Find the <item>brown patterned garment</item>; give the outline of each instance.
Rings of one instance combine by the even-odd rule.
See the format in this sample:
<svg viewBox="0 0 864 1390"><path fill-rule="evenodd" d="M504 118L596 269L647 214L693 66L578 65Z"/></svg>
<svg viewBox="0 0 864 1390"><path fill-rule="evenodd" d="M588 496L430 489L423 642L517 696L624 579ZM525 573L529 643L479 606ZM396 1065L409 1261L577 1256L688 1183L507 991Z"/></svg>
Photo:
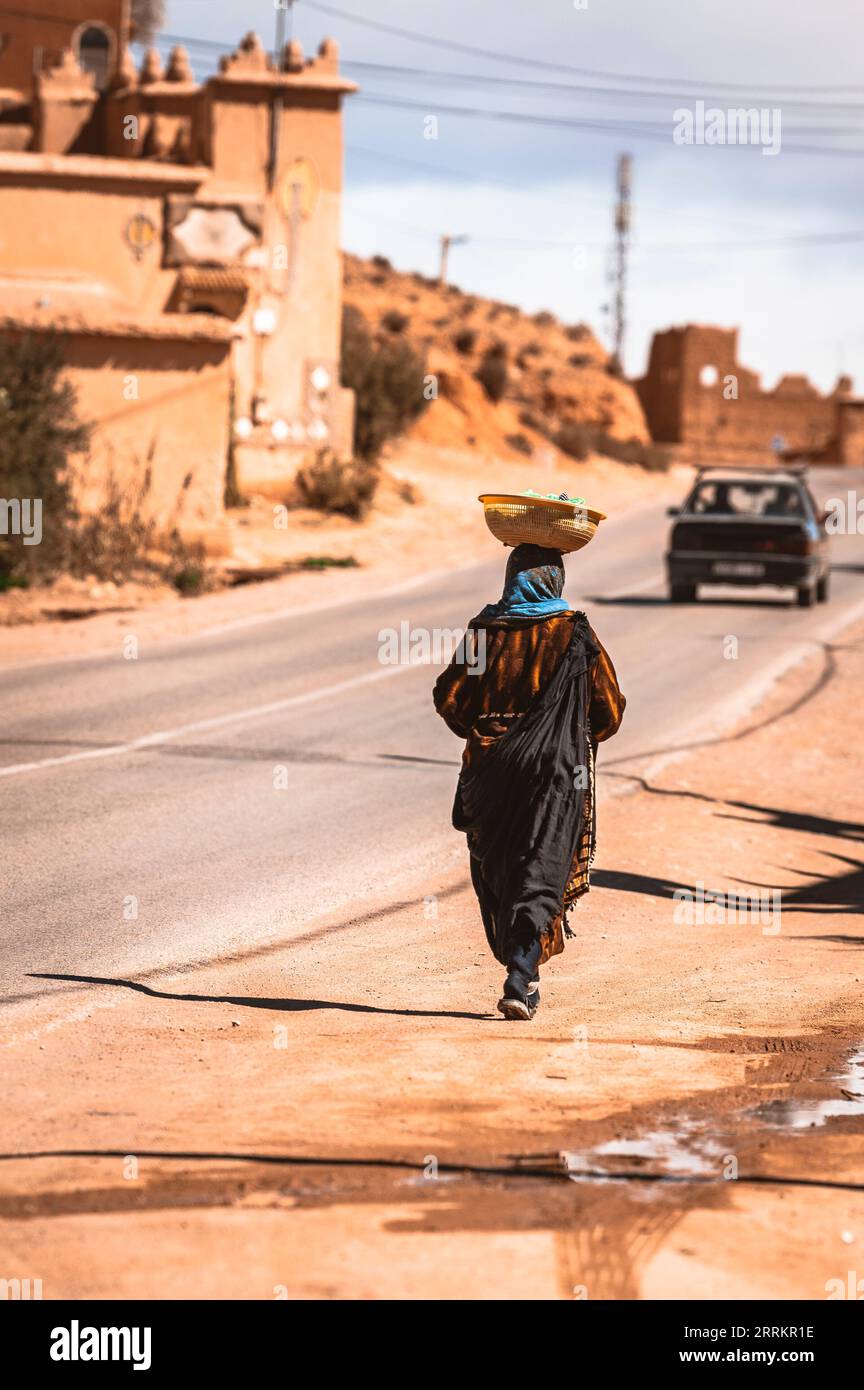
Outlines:
<svg viewBox="0 0 864 1390"><path fill-rule="evenodd" d="M571 641L576 614L567 612L543 619L507 619L485 623L476 630L485 644L480 673L457 654L436 682L433 696L436 710L456 735L466 741L462 762L470 767L528 708L535 696L546 688ZM627 703L619 688L613 664L592 629L590 636L600 651L592 672L589 718L592 745L616 734ZM563 949L566 911L588 890L590 860L593 847L595 813L593 785L588 788L582 831L560 912L544 934L541 964Z"/></svg>

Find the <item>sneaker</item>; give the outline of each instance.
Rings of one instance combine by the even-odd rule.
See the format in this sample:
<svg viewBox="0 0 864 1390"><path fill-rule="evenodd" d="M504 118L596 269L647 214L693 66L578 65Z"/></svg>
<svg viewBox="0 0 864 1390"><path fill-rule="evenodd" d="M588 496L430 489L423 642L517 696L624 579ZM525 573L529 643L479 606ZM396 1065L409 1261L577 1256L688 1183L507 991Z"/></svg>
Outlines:
<svg viewBox="0 0 864 1390"><path fill-rule="evenodd" d="M524 993L522 993L522 980L513 980L517 972L512 972L505 981L504 992L497 1006L498 1010L508 1020L530 1021L535 1015L540 1003L539 976L530 981Z"/></svg>

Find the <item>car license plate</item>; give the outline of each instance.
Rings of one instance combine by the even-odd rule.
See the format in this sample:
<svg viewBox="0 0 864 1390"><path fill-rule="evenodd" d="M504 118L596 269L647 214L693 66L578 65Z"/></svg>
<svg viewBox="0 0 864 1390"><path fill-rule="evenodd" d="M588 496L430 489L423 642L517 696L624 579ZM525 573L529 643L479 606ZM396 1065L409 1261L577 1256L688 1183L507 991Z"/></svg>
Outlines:
<svg viewBox="0 0 864 1390"><path fill-rule="evenodd" d="M712 573L718 576L762 578L765 573L765 565L757 562L736 562L716 561L712 567Z"/></svg>

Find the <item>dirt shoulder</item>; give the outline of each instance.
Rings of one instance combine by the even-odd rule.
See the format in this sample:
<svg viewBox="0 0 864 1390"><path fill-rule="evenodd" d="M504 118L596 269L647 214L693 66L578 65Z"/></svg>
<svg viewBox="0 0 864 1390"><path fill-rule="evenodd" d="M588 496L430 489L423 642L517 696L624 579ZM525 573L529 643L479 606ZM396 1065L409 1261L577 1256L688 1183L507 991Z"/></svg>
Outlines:
<svg viewBox="0 0 864 1390"><path fill-rule="evenodd" d="M693 473L680 465L660 474L597 456L579 465L552 450L545 465L531 459L516 463L480 451L443 448L412 441L391 450L374 508L363 523L295 507L286 513L263 496L228 515L225 548L235 567L250 575L304 562L336 561L338 567L290 573L185 599L167 585L84 583L61 578L49 589L0 594L0 664L80 656L115 649L129 631L148 642L193 635L215 627L359 599L448 570L501 557L501 547L486 530L476 496L482 491L556 490L586 497L590 504L618 518L633 507L681 498Z"/></svg>
<svg viewBox="0 0 864 1390"><path fill-rule="evenodd" d="M387 890L343 919L311 921L304 935L201 968L135 981L67 982L50 1001L6 1008L6 1153L39 1155L0 1163L0 1240L4 1272L43 1278L45 1297L822 1298L864 1260L863 1073L847 1062L864 1037L862 989L860 770L849 744L864 671L864 626L858 626L791 673L730 737L690 750L652 774L650 758L616 765L613 742L605 751L599 849L593 889L574 915L576 938L544 974L542 1009L531 1026L504 1022L494 1011L501 971L487 953L466 875ZM683 921L673 894L700 886L719 892L780 891L760 920Z"/></svg>

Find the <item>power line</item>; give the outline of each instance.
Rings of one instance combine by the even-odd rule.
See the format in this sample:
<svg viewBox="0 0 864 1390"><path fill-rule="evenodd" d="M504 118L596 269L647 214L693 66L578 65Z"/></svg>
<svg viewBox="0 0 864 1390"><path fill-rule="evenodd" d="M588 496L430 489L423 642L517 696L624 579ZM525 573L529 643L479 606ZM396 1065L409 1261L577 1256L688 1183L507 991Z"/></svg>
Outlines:
<svg viewBox="0 0 864 1390"><path fill-rule="evenodd" d="M578 67L529 57L523 54L510 54L418 32L367 18L315 0L302 0L308 7L352 23L419 43L488 60L500 61L543 70L587 77L603 81L638 82L653 84L676 84L681 88L692 88L700 96L723 92L753 93L758 90L764 93L807 92L815 94L864 93L862 84L770 84L732 83L710 79L699 79L626 73ZM0 6L0 14L31 19L43 19L60 26L76 22L78 17ZM223 42L164 33L160 36L167 41L208 48L223 53L231 47L231 40ZM518 82L527 86L526 80L475 76L475 80ZM645 96L669 96L674 98L674 94L644 92ZM365 64L370 67L383 65Z"/></svg>
<svg viewBox="0 0 864 1390"><path fill-rule="evenodd" d="M587 86L575 84L474 73L453 72L440 69L426 69L345 59L342 65L347 69L388 74L411 79L429 79L442 80L446 83L459 82L530 89L556 95L611 98L617 101L630 99L671 101L679 99L681 92L632 88ZM864 114L864 104L801 101L794 99L782 101L783 111L796 110L826 114Z"/></svg>
<svg viewBox="0 0 864 1390"><path fill-rule="evenodd" d="M666 142L669 138L669 125L665 122L643 120L633 117L617 120L572 116L556 116L546 113L530 113L446 105L435 100L435 110L459 116L503 120L561 128L574 128ZM793 128L792 136L860 136L863 130L853 127L814 126ZM368 103L426 110L425 104L387 94L361 93L353 100ZM224 52L224 46L217 41L164 33L161 37L165 43L182 43L186 46L211 51ZM864 151L846 150L841 147L786 146L786 152L813 154L835 154L859 157ZM864 106L835 104L834 110L864 115ZM368 65L372 67L410 76L418 70L395 68L390 65ZM561 92L569 91L564 85L555 83L548 86ZM797 102L802 110L815 110L819 107ZM586 88L582 94L597 93L601 90ZM449 74L437 73L433 75L449 79ZM346 67L359 66L346 63Z"/></svg>
<svg viewBox="0 0 864 1390"><path fill-rule="evenodd" d="M535 125L560 129L588 130L618 136L626 135L635 138L659 140L667 144L670 140L669 126L664 123L632 120L617 121L558 116L493 109L449 105L435 101L435 112L463 117ZM429 115L429 104L387 95L360 94L353 98L354 102L417 110ZM864 157L864 149L846 149L836 147L783 144L784 152L827 155L858 158ZM817 127L812 129L800 128L794 131L795 135L823 135L827 134L860 135L860 130ZM729 148L742 148L736 145Z"/></svg>
<svg viewBox="0 0 864 1390"><path fill-rule="evenodd" d="M679 252L690 253L731 253L790 249L797 246L850 244L864 242L864 228L837 232L801 234L777 239L729 241L661 242L631 245L630 249L634 254ZM577 247L593 250L605 250L609 244L604 241L586 242L574 237L570 240L539 238L525 238L468 232L465 238L472 244L493 246L497 245L526 250L540 249L572 252ZM381 215L358 211L360 215L374 221L431 241L439 242L439 233L428 226L423 227Z"/></svg>
<svg viewBox="0 0 864 1390"><path fill-rule="evenodd" d="M414 81L418 79L521 88L569 97L578 96L612 99L677 100L681 92L617 87L600 87L480 73L457 72L440 69L427 69L395 64L376 63L359 60L343 59L343 67L360 72L381 73ZM814 102L792 99L783 101L783 110L797 110L827 114L864 114L864 104L829 102ZM164 32L159 37L165 42L220 53L225 53L225 44L215 40Z"/></svg>
<svg viewBox="0 0 864 1390"><path fill-rule="evenodd" d="M751 92L757 89L755 84L719 82L711 80L689 78L682 81L674 77L657 77L647 74L632 74L585 68L531 58L523 54L510 54L418 32L367 18L316 0L302 0L308 7L338 18L381 32L454 52L546 70L606 80L657 83L673 83L696 88L700 91L726 91ZM789 84L763 84L759 89L765 92L789 89L817 93L853 92L861 94L864 89L861 84L844 86Z"/></svg>

